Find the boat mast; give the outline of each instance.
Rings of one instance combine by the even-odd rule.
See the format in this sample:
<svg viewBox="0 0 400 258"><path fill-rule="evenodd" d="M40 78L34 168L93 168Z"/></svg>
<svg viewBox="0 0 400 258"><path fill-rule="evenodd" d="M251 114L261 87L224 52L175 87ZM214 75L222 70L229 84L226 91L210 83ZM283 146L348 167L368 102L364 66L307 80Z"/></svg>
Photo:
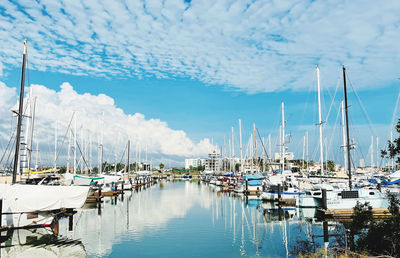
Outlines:
<svg viewBox="0 0 400 258"><path fill-rule="evenodd" d="M32 156L33 142L33 133L35 116L36 102L36 101L37 98L35 96L32 103L31 101L31 122L29 130L30 130L30 135L28 145L28 155L29 153L28 160L28 166L27 174L29 179L31 163Z"/></svg>
<svg viewBox="0 0 400 258"><path fill-rule="evenodd" d="M234 128L232 125L231 130L232 128L232 134L231 138L232 136L231 143L231 167L233 173L234 171L235 164L234 159L235 156L234 151Z"/></svg>
<svg viewBox="0 0 400 258"><path fill-rule="evenodd" d="M308 135L308 131L306 131L306 160L307 174L309 171L309 144L308 139L309 141Z"/></svg>
<svg viewBox="0 0 400 258"><path fill-rule="evenodd" d="M285 165L284 160L285 162L285 126L284 109L284 102L281 103L282 111L282 154L281 158L282 168L282 174L284 171Z"/></svg>
<svg viewBox="0 0 400 258"><path fill-rule="evenodd" d="M371 161L371 169L373 169L374 165L374 155L373 157L374 153L374 137L375 136L371 135L371 151L370 155Z"/></svg>
<svg viewBox="0 0 400 258"><path fill-rule="evenodd" d="M344 171L346 171L347 161L347 148L346 139L345 122L345 114L344 102L342 99L341 104L342 122L342 133L343 141L344 159Z"/></svg>
<svg viewBox="0 0 400 258"><path fill-rule="evenodd" d="M257 146L256 131L256 127L255 123L253 123L254 139L254 159L255 169L258 173L258 163L257 150Z"/></svg>
<svg viewBox="0 0 400 258"><path fill-rule="evenodd" d="M69 129L68 134L68 141L67 156L67 167L66 172L69 173L70 167L70 157L71 141L71 132Z"/></svg>
<svg viewBox="0 0 400 258"><path fill-rule="evenodd" d="M127 153L127 173L129 176L130 164L130 140L128 140Z"/></svg>
<svg viewBox="0 0 400 258"><path fill-rule="evenodd" d="M57 129L58 121L56 121L54 129L54 170L56 173L56 168L57 168L56 164L57 156Z"/></svg>
<svg viewBox="0 0 400 258"><path fill-rule="evenodd" d="M17 114L18 118L17 125L16 144L14 160L13 173L12 180L12 184L16 184L16 178L18 165L19 161L20 139L21 133L21 129L23 114L23 103L24 93L25 71L26 62L27 48L27 41L25 38L24 43L23 55L22 70L21 79L20 92L19 105L19 109Z"/></svg>
<svg viewBox="0 0 400 258"><path fill-rule="evenodd" d="M241 167L241 171L242 175L244 174L243 167L244 167L243 164L243 160L242 145L242 134L241 119L239 119L239 133L240 149L240 157Z"/></svg>
<svg viewBox="0 0 400 258"><path fill-rule="evenodd" d="M346 124L346 137L347 153L347 157L349 176L349 186L350 190L352 189L351 176L351 168L350 149L350 143L348 117L348 106L347 95L346 80L345 67L343 65L343 72L344 90L345 106Z"/></svg>
<svg viewBox="0 0 400 258"><path fill-rule="evenodd" d="M272 155L271 140L271 134L268 134L268 145L269 143L268 150L268 156L270 157L268 157L270 162L272 162Z"/></svg>
<svg viewBox="0 0 400 258"><path fill-rule="evenodd" d="M304 163L305 159L305 143L306 139L304 138L306 137L304 134L303 139L303 143L302 158L302 169L304 169L304 165L305 161Z"/></svg>
<svg viewBox="0 0 400 258"><path fill-rule="evenodd" d="M376 136L376 166L378 170L380 165L379 162L379 138L380 137Z"/></svg>
<svg viewBox="0 0 400 258"><path fill-rule="evenodd" d="M318 102L319 120L319 134L320 152L320 157L321 171L321 175L325 174L324 173L323 151L323 144L322 125L321 98L320 90L321 92L320 85L320 72L319 67L318 65L316 69L317 75L317 80L318 98Z"/></svg>
<svg viewBox="0 0 400 258"><path fill-rule="evenodd" d="M77 115L73 118L75 119L74 122L74 140L73 138L74 142L73 146L74 151L73 162L74 174L76 174L77 165L76 162L76 157L77 141Z"/></svg>

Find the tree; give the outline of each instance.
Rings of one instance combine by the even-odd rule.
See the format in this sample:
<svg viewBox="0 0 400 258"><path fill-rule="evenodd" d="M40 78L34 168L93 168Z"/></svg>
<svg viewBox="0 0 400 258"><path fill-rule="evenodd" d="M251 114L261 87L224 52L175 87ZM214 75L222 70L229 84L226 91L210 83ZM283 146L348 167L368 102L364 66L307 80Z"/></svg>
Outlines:
<svg viewBox="0 0 400 258"><path fill-rule="evenodd" d="M388 142L387 149L383 150L381 150L381 157L383 158L387 157L386 158L394 159L396 163L396 164L400 164L400 135L399 137L395 139L392 141L388 140ZM400 134L400 119L399 119L395 127L397 134Z"/></svg>
<svg viewBox="0 0 400 258"><path fill-rule="evenodd" d="M358 203L354 209L353 221L349 224L350 244L353 250L359 253L367 253L370 255L386 255L399 257L400 251L400 216L399 212L400 208L400 201L392 194L388 194L388 197L390 204L388 209L392 216L384 220L378 221L374 220L372 214L372 208L368 203L362 205Z"/></svg>
<svg viewBox="0 0 400 258"><path fill-rule="evenodd" d="M327 170L332 172L335 171L335 162L330 160L328 160L327 163Z"/></svg>
<svg viewBox="0 0 400 258"><path fill-rule="evenodd" d="M162 163L161 162L159 166L161 170L164 168L164 164Z"/></svg>
<svg viewBox="0 0 400 258"><path fill-rule="evenodd" d="M239 171L241 164L240 163L236 163L235 166L235 171L238 172L239 172Z"/></svg>

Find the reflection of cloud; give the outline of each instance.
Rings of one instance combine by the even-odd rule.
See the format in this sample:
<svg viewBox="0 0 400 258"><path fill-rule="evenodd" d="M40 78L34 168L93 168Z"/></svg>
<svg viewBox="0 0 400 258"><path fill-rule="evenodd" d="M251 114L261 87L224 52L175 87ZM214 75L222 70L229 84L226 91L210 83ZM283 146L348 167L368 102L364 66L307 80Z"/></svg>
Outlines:
<svg viewBox="0 0 400 258"><path fill-rule="evenodd" d="M173 219L184 217L190 209L198 205L204 208L209 208L212 202L212 198L216 198L215 193L210 192L204 187L199 188L197 184L186 182L185 185L181 184L176 184L173 186L166 186L164 190L159 191L155 189L158 185L152 187L152 189L146 189L139 192L128 192L124 197L124 204L119 200L117 205L110 205L111 198L105 198L106 202L101 211L101 216L97 215L97 209L80 210L74 217L76 224L72 233L72 238L82 240L89 255L105 256L111 252L113 244L120 242L124 236L128 234L130 238L137 240L149 234L154 234L166 227L169 222ZM67 230L67 226L68 220L60 221L60 230ZM129 208L126 204L130 197ZM61 234L70 235L66 231Z"/></svg>

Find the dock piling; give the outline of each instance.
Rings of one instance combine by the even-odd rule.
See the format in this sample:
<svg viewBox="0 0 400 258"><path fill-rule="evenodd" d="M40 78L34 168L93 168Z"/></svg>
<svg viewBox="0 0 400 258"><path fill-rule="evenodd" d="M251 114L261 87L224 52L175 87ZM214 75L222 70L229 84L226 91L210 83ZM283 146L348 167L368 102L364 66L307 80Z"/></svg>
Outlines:
<svg viewBox="0 0 400 258"><path fill-rule="evenodd" d="M322 209L327 210L327 196L326 189L322 189Z"/></svg>
<svg viewBox="0 0 400 258"><path fill-rule="evenodd" d="M0 198L0 229L2 226L2 208L3 200L4 199Z"/></svg>

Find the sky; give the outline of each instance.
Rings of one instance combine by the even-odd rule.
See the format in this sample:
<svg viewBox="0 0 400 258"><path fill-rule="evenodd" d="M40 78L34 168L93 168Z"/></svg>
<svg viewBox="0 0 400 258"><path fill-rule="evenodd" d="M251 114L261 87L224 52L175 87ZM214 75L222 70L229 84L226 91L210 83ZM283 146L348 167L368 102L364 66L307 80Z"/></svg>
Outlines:
<svg viewBox="0 0 400 258"><path fill-rule="evenodd" d="M224 152L230 155L229 141L233 125L235 155L239 156L238 118L243 122L243 152L248 154L249 137L254 122L264 138L271 134L272 153L277 150L281 117L281 102L285 102L285 114L288 151L294 151L296 157L303 157L303 135L309 130L309 158L317 159L317 136L316 65L320 66L324 128L329 159L342 163L339 104L343 97L342 64L347 68L349 92L351 136L356 144L355 160L363 158L369 161L371 136L379 138L378 148L383 148L388 139L400 86L400 16L400 1L394 1L178 1L115 1L111 3L100 1L1 1L0 6L0 150L6 146L14 122L10 109L16 106L19 90L23 39L28 39L28 68L26 86L32 85L33 95L37 97L37 119L35 131L44 163L52 161L55 123L59 135L64 135L72 114L76 113L82 138L90 138L95 147L102 135L107 159L112 160L122 155L127 139L132 139L134 151L139 149L143 158L146 150L155 162L180 165L186 157L204 157L212 150L226 145ZM65 144L61 156L66 156ZM376 145L372 154L376 158Z"/></svg>

